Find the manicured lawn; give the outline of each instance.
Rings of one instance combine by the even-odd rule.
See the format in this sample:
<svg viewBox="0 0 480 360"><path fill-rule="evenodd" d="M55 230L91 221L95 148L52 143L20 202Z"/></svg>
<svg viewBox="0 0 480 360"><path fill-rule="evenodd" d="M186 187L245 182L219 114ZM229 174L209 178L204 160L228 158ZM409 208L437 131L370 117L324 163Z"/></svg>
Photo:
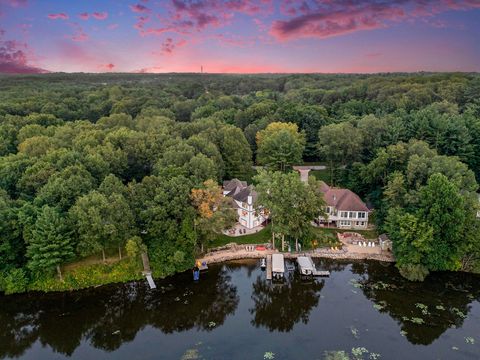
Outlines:
<svg viewBox="0 0 480 360"><path fill-rule="evenodd" d="M315 227L314 232L320 236L324 236L326 234L331 234L336 237L336 233L352 232L356 232L362 235L367 239L374 239L378 238L378 234L377 234L376 230L359 230L347 229L325 228L319 228Z"/></svg>
<svg viewBox="0 0 480 360"><path fill-rule="evenodd" d="M312 170L308 173L313 176L318 180L323 181L328 184L332 183L331 182L331 177L329 169L324 169L326 170Z"/></svg>
<svg viewBox="0 0 480 360"><path fill-rule="evenodd" d="M224 235L219 235L215 241L208 247L212 248L219 247L234 242L238 244L259 244L271 242L271 226L270 224L265 228L257 233L236 237L231 237ZM330 228L320 228L314 227L313 230L316 236L315 240L317 240L317 247L334 246L337 244L337 239L336 234L346 232L356 232L363 235L367 239L376 239L378 236L375 230L354 230Z"/></svg>
<svg viewBox="0 0 480 360"><path fill-rule="evenodd" d="M226 244L234 242L238 244L259 244L268 243L271 239L271 226L270 224L260 231L256 233L242 236L235 237L231 237L223 234L219 235L212 243L209 247L213 248L226 245Z"/></svg>

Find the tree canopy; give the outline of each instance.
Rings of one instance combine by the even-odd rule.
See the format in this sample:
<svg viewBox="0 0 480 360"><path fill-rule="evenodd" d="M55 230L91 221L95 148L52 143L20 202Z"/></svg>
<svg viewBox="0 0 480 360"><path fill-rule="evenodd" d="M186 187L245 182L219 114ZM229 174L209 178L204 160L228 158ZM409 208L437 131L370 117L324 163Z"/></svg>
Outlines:
<svg viewBox="0 0 480 360"><path fill-rule="evenodd" d="M93 254L122 250L128 240L138 237L147 248L154 272L163 276L190 267L201 244L198 207L191 197L193 189L203 189L208 179L217 184L232 178L248 180L255 174L252 165L264 165L271 170L288 170L289 166L304 161L320 162L328 167L330 182L350 188L364 198L375 209L377 225L391 234L400 267L414 269L420 279L427 271L440 269L480 271L476 191L480 174L480 101L478 97L479 74L439 73L413 74L335 75L309 74L230 75L212 74L59 74L0 76L0 274L21 279L22 289L33 279L49 272L52 264L63 265L72 258L77 261ZM308 238L307 217L313 217L319 206L309 202L316 189L293 179L294 175L268 174L272 181L292 189L279 191L278 204L264 196L265 205L271 209L276 229L302 241ZM59 234L71 245L74 255L57 253ZM289 218L281 221L284 204L296 205ZM206 227L208 234L218 233L220 219ZM265 174L259 174L259 190L265 189ZM48 227L46 218L60 225L58 231ZM440 192L449 196L449 200L434 198ZM425 244L429 247L428 256L422 251Z"/></svg>

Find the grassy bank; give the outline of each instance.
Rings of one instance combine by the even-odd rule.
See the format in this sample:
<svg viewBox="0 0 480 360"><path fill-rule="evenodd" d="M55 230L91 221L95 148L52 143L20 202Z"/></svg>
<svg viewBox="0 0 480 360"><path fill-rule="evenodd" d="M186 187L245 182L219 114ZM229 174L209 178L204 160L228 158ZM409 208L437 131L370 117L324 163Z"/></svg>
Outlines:
<svg viewBox="0 0 480 360"><path fill-rule="evenodd" d="M267 243L271 241L271 226L270 224L260 231L256 233L242 236L235 237L231 237L223 234L220 235L211 243L210 248L220 247L230 243L234 242L238 244L256 244Z"/></svg>
<svg viewBox="0 0 480 360"><path fill-rule="evenodd" d="M314 240L316 240L316 247L326 247L335 246L337 243L337 233L350 232L356 232L362 235L367 239L376 239L378 236L375 230L354 230L330 228L321 228L313 227L314 236ZM272 234L271 233L271 224L258 232L253 234L235 237L226 236L225 234L220 235L211 243L210 248L213 248L223 246L229 243L246 244L256 244L267 243L271 241Z"/></svg>

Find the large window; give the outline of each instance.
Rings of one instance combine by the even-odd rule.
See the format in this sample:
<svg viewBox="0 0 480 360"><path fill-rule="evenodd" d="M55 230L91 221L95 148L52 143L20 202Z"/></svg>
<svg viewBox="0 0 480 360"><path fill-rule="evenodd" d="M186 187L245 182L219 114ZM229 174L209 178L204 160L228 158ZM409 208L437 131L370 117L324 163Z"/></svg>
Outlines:
<svg viewBox="0 0 480 360"><path fill-rule="evenodd" d="M358 212L358 218L362 218L362 219L366 218L366 213L364 212Z"/></svg>
<svg viewBox="0 0 480 360"><path fill-rule="evenodd" d="M355 212L349 212L349 218L355 218Z"/></svg>
<svg viewBox="0 0 480 360"><path fill-rule="evenodd" d="M349 217L348 216L348 212L341 211L343 212L340 213L340 217L345 218Z"/></svg>

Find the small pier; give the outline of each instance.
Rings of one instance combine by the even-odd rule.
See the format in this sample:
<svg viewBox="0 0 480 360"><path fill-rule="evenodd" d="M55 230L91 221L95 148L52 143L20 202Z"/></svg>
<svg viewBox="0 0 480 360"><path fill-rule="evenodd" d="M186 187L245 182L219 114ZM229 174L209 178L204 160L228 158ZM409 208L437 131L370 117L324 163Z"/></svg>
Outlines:
<svg viewBox="0 0 480 360"><path fill-rule="evenodd" d="M312 277L313 276L322 277L329 277L330 275L330 271L322 271L317 269L316 266L311 257L303 257L305 260L306 265L309 265L308 268L311 272Z"/></svg>
<svg viewBox="0 0 480 360"><path fill-rule="evenodd" d="M267 259L266 261L267 265L266 270L266 279L268 280L272 280L272 255L267 255Z"/></svg>
<svg viewBox="0 0 480 360"><path fill-rule="evenodd" d="M156 289L156 285L152 277L152 276L151 272L144 272L144 274L146 278L149 285L150 289Z"/></svg>
<svg viewBox="0 0 480 360"><path fill-rule="evenodd" d="M313 274L314 276L323 277L329 277L330 275L330 271L322 271L315 269L314 270Z"/></svg>

